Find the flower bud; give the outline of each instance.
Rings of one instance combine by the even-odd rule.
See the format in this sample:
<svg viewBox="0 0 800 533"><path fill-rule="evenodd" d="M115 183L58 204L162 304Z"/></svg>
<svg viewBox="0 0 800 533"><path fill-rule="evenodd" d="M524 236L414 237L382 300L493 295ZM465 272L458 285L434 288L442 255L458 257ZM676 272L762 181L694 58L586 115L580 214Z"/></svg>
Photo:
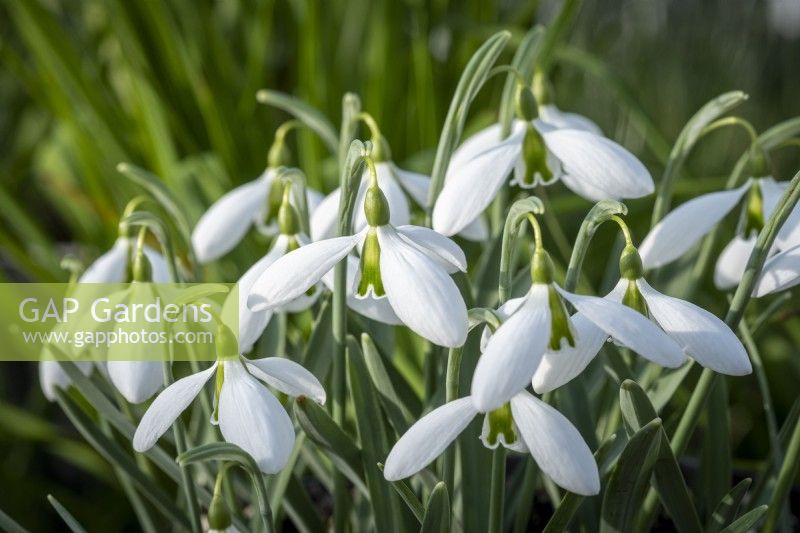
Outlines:
<svg viewBox="0 0 800 533"><path fill-rule="evenodd" d="M226 531L232 524L231 514L222 496L221 491L215 491L208 509L208 519L209 531Z"/></svg>
<svg viewBox="0 0 800 533"><path fill-rule="evenodd" d="M623 250L620 257L619 264L620 273L622 278L630 280L636 280L643 277L644 269L642 261L637 249L637 248L630 244L627 244Z"/></svg>
<svg viewBox="0 0 800 533"><path fill-rule="evenodd" d="M365 196L364 207L365 214L368 224L373 227L383 226L389 223L390 217L390 211L387 199L380 189L380 188L371 184L368 188Z"/></svg>
<svg viewBox="0 0 800 533"><path fill-rule="evenodd" d="M530 88L521 84L518 84L515 94L515 112L520 119L529 122L538 117L538 113L537 100L534 96L534 94Z"/></svg>

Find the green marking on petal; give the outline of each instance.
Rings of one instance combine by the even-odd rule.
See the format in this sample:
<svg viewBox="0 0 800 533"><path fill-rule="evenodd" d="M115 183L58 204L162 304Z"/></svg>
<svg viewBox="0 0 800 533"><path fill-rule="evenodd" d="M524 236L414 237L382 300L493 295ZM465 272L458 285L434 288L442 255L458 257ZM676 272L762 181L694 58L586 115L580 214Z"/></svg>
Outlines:
<svg viewBox="0 0 800 533"><path fill-rule="evenodd" d="M744 229L743 233L745 237L760 233L764 226L765 220L763 205L763 197L759 180L754 180L752 185L749 190L746 198L745 211Z"/></svg>
<svg viewBox="0 0 800 533"><path fill-rule="evenodd" d="M527 129L522 146L522 155L525 171L519 186L528 187L532 187L535 185L537 176L543 181L547 182L553 179L553 174L547 163L547 150L543 139L540 133L529 123Z"/></svg>
<svg viewBox="0 0 800 533"><path fill-rule="evenodd" d="M215 394L214 411L212 415L212 420L216 422L218 419L219 399L224 381L224 365L220 362L217 367L215 379Z"/></svg>
<svg viewBox="0 0 800 533"><path fill-rule="evenodd" d="M366 298L371 290L374 297L381 297L386 296L381 277L380 268L380 247L376 228L372 227L368 231L362 251L360 262L360 267L361 275L357 291L357 297Z"/></svg>
<svg viewBox="0 0 800 533"><path fill-rule="evenodd" d="M515 443L517 439L513 424L513 419L510 404L508 402L499 408L490 412L487 414L489 431L486 440L489 445L493 447L497 445L500 434L503 436L503 442L507 445L511 445Z"/></svg>
<svg viewBox="0 0 800 533"><path fill-rule="evenodd" d="M264 224L267 225L277 220L283 198L283 188L280 179L272 179L267 197L266 213L264 219Z"/></svg>
<svg viewBox="0 0 800 533"><path fill-rule="evenodd" d="M627 287L624 295L622 301L623 304L649 318L649 311L644 297L638 287L635 280L629 278Z"/></svg>
<svg viewBox="0 0 800 533"><path fill-rule="evenodd" d="M551 334L549 344L549 349L555 351L560 350L562 346L562 341L565 340L569 346L574 347L575 341L570 322L568 313L562 299L552 285L548 289L548 303L551 314Z"/></svg>

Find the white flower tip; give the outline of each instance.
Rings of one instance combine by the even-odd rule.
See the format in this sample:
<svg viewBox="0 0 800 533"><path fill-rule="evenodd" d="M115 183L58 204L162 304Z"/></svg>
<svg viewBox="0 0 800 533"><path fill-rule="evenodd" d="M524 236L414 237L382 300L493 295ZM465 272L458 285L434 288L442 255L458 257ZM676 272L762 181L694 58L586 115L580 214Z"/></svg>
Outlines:
<svg viewBox="0 0 800 533"><path fill-rule="evenodd" d="M134 436L133 441L133 448L136 452L143 453L150 449L156 443L149 438L137 429Z"/></svg>
<svg viewBox="0 0 800 533"><path fill-rule="evenodd" d="M271 308L266 299L263 295L256 293L251 293L247 298L246 304L248 309L252 312L258 312L267 310Z"/></svg>
<svg viewBox="0 0 800 533"><path fill-rule="evenodd" d="M116 170L121 173L127 172L130 168L129 164L125 162L121 162L116 165Z"/></svg>

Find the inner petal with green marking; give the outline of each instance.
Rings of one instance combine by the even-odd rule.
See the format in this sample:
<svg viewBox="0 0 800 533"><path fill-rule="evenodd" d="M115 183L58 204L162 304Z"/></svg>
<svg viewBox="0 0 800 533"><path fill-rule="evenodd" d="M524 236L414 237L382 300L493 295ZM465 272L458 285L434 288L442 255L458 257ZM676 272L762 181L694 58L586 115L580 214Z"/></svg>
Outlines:
<svg viewBox="0 0 800 533"><path fill-rule="evenodd" d="M379 298L385 296L385 292L381 277L380 266L380 246L377 235L377 231L375 227L371 227L368 231L361 254L360 265L361 276L357 290L357 297L362 298L368 297L371 291L373 296Z"/></svg>
<svg viewBox="0 0 800 533"><path fill-rule="evenodd" d="M510 403L505 403L504 405L486 414L486 423L488 427L488 431L482 437L486 446L490 448L494 448L499 444L507 445L512 445L517 442L517 436L514 427L512 413Z"/></svg>
<svg viewBox="0 0 800 533"><path fill-rule="evenodd" d="M549 344L549 349L553 351L560 350L565 342L571 347L575 347L575 339L568 313L562 299L553 286L548 287L548 303L551 315L551 334Z"/></svg>

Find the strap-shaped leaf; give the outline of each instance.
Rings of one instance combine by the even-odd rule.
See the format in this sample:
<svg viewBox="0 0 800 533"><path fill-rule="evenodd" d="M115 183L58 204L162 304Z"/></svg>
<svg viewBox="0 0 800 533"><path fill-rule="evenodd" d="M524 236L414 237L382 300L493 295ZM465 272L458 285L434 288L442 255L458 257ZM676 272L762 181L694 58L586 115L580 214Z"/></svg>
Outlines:
<svg viewBox="0 0 800 533"><path fill-rule="evenodd" d="M660 439L658 457L653 468L653 476L654 486L659 498L672 519L677 530L681 532L702 532L702 527L680 467L670 447L666 433L662 427L659 431ZM620 386L620 406L626 428L629 434L634 434L650 422L657 418L657 414L646 393L637 383L631 380L625 380ZM645 511L641 523L649 523L650 519Z"/></svg>
<svg viewBox="0 0 800 533"><path fill-rule="evenodd" d="M480 89L486 81L491 70L510 37L509 31L501 31L490 37L472 56L461 76L447 114L439 140L431 176L431 182L426 210L429 216L443 185L447 167L453 152L461 137L470 105Z"/></svg>
<svg viewBox="0 0 800 533"><path fill-rule="evenodd" d="M398 434L405 433L414 420L410 411L404 404L396 392L393 384L385 366L383 359L370 336L365 333L361 337L364 362L384 410L390 423Z"/></svg>
<svg viewBox="0 0 800 533"><path fill-rule="evenodd" d="M86 533L86 530L62 504L52 495L47 495L47 499L51 505L56 511L70 530L74 533Z"/></svg>
<svg viewBox="0 0 800 533"><path fill-rule="evenodd" d="M706 528L706 533L716 533L731 523L737 515L743 499L752 483L752 478L746 478L732 488L729 493L724 496L717 506L709 519L709 523Z"/></svg>
<svg viewBox="0 0 800 533"><path fill-rule="evenodd" d="M512 59L511 66L517 70L525 80L530 80L532 76L534 67L542 47L542 38L545 33L545 27L538 25L530 29L525 35L519 45ZM514 73L510 72L507 77L503 88L498 116L501 127L501 137L505 138L510 134L512 121L514 117L514 98L518 80Z"/></svg>
<svg viewBox="0 0 800 533"><path fill-rule="evenodd" d="M750 511L739 518L729 526L724 529L721 533L746 533L752 530L768 510L768 505L762 505Z"/></svg>
<svg viewBox="0 0 800 533"><path fill-rule="evenodd" d="M420 524L423 523L425 511L422 504L414 492L408 484L406 480L399 480L397 481L390 482L392 486L410 510ZM383 463L378 463L377 466L380 471L383 472L384 467Z"/></svg>
<svg viewBox="0 0 800 533"><path fill-rule="evenodd" d="M435 486L428 499L424 517L419 533L448 533L450 530L450 500L445 482L439 482Z"/></svg>
<svg viewBox="0 0 800 533"><path fill-rule="evenodd" d="M295 97L278 91L267 89L261 89L256 93L256 98L259 103L276 107L292 115L317 133L330 152L335 156L338 148L338 136L331 122L318 110L306 102Z"/></svg>
<svg viewBox="0 0 800 533"><path fill-rule="evenodd" d="M186 465L201 462L214 461L233 462L243 467L250 477L254 487L259 505L262 521L268 531L272 531L274 527L271 509L269 503L269 499L264 476L252 456L234 444L223 442L202 445L186 451L177 457L177 461L182 465Z"/></svg>
<svg viewBox="0 0 800 533"><path fill-rule="evenodd" d="M350 437L337 425L326 411L314 402L304 397L298 397L295 401L295 413L301 427L312 441L329 453L329 457L339 471L343 473L365 496L370 496L363 475L363 465L362 451Z"/></svg>
<svg viewBox="0 0 800 533"><path fill-rule="evenodd" d="M319 308L317 315L313 324L311 335L304 349L301 360L304 366L318 378L323 383L330 369L333 347L331 331L332 323L332 308L330 298L326 296Z"/></svg>
<svg viewBox="0 0 800 533"><path fill-rule="evenodd" d="M606 487L603 501L600 532L604 533L633 531L635 517L642 501L658 456L662 425L660 418L655 418L632 436L619 458Z"/></svg>
<svg viewBox="0 0 800 533"><path fill-rule="evenodd" d="M0 508L0 528L9 533L28 533L28 530L27 530L21 526L8 515Z"/></svg>
<svg viewBox="0 0 800 533"><path fill-rule="evenodd" d="M399 505L377 466L377 462L385 460L389 447L383 413L380 409L380 401L373 386L360 349L354 338L350 336L347 340L347 364L350 392L355 412L356 425L361 446L364 474L370 494L370 503L377 531L399 531L402 527L402 517L400 513Z"/></svg>

